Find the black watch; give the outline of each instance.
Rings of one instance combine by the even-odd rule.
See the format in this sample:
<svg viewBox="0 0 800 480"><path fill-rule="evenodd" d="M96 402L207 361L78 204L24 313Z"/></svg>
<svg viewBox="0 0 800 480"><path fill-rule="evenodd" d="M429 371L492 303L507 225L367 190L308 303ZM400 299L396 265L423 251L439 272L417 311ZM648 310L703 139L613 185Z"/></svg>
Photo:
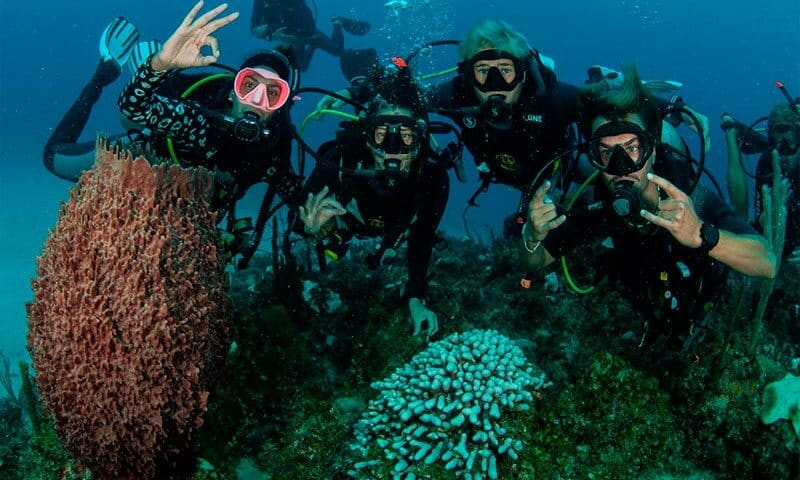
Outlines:
<svg viewBox="0 0 800 480"><path fill-rule="evenodd" d="M718 244L720 235L718 227L710 223L704 222L701 227L700 232L701 244L697 249L704 254L707 254Z"/></svg>

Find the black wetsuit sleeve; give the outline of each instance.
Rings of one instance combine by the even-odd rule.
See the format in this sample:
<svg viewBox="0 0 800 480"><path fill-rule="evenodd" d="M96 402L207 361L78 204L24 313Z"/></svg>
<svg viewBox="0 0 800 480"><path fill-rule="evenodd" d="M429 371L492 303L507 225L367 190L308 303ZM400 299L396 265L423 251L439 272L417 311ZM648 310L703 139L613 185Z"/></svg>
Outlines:
<svg viewBox="0 0 800 480"><path fill-rule="evenodd" d="M302 192L303 178L295 172L291 164L292 138L287 132L284 132L276 144L272 153L272 167L267 169L264 175L264 180L269 183L272 188L274 188L283 201L291 207L298 207L303 199Z"/></svg>
<svg viewBox="0 0 800 480"><path fill-rule="evenodd" d="M702 221L711 223L721 229L736 234L756 234L755 229L742 218L726 203L714 192L704 186L699 186L693 197L696 212Z"/></svg>
<svg viewBox="0 0 800 480"><path fill-rule="evenodd" d="M178 99L159 95L155 92L167 77L168 71L158 72L151 68L151 59L148 59L137 71L122 91L118 100L118 106L121 112L127 119L144 126L155 132L166 134L175 141L180 143L186 148L192 150L202 150L208 148L210 131L208 119L204 113L192 104Z"/></svg>
<svg viewBox="0 0 800 480"><path fill-rule="evenodd" d="M433 248L436 238L436 232L447 204L449 193L449 177L445 169L435 168L425 173L425 187L417 203L417 221L410 226L410 235L408 245L408 263L409 279L407 287L407 296L417 298L424 299L427 293L427 276Z"/></svg>
<svg viewBox="0 0 800 480"><path fill-rule="evenodd" d="M558 109L558 113L563 119L565 124L570 124L578 121L578 110L577 105L578 101L578 97L580 90L577 86L559 81L555 98L555 103Z"/></svg>
<svg viewBox="0 0 800 480"><path fill-rule="evenodd" d="M573 250L579 247L589 246L596 239L603 234L603 223L600 212L576 212L571 214L567 214L567 220L561 225L555 229L550 231L542 242L542 245L549 254L555 258L568 254ZM558 212L559 216L563 212Z"/></svg>

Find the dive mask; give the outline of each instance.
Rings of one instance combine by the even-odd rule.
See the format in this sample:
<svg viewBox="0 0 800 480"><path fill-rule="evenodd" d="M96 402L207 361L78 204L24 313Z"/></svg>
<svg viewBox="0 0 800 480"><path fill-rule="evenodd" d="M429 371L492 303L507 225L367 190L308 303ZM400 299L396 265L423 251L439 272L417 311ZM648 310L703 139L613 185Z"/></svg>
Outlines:
<svg viewBox="0 0 800 480"><path fill-rule="evenodd" d="M588 154L591 164L602 172L616 176L623 176L640 170L653 153L655 146L654 137L637 124L630 122L620 121L605 124L599 127L593 134L588 143ZM602 139L627 133L633 134L635 136L623 144L610 145L603 143Z"/></svg>
<svg viewBox="0 0 800 480"><path fill-rule="evenodd" d="M416 121L412 118L401 115L378 115L369 121L368 128L368 145L380 156L387 154L416 154L419 150L421 142L424 136L425 124L422 120Z"/></svg>
<svg viewBox="0 0 800 480"><path fill-rule="evenodd" d="M465 63L469 71L466 73L471 77L473 86L483 93L495 91L504 92L509 92L515 89L525 78L525 68L523 62L513 56L507 52L495 50L485 50L478 53ZM483 60L507 60L510 64L493 65L491 66L478 64Z"/></svg>
<svg viewBox="0 0 800 480"><path fill-rule="evenodd" d="M272 71L264 68L244 68L237 73L234 82L234 92L241 103L263 112L268 113L279 109L286 103L290 95L290 88L288 82Z"/></svg>

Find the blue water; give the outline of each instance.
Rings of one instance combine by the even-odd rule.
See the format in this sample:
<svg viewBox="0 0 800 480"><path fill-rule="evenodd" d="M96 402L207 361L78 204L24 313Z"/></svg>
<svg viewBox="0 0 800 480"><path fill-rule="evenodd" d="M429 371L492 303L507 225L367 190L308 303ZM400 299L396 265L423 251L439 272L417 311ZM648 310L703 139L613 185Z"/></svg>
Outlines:
<svg viewBox="0 0 800 480"><path fill-rule="evenodd" d="M429 3L411 0L412 8L395 16L376 0L337 2L318 0L319 26L329 32L329 17L339 15L371 20L373 29L366 37L345 36L347 48L375 47L384 55L403 55L412 49L414 42L443 38L461 38L474 23L487 16L504 19L526 35L533 46L556 60L558 79L582 85L587 67L597 63L617 67L624 62L636 63L644 79L675 79L684 83L682 94L692 107L710 117L712 152L709 160L712 171L723 184L726 155L718 118L724 110L747 122L766 114L773 105L784 100L772 83L780 79L798 96L800 90L800 1L778 0L763 2L691 0L560 0L553 2L464 0L433 0ZM189 1L87 1L75 2L0 0L0 193L0 348L13 360L25 357L25 302L31 298L30 280L35 270L35 259L72 184L51 176L42 165L41 150L51 130L96 68L98 36L110 19L123 14L138 26L144 38L166 39L194 3ZM235 65L265 44L249 34L250 1L233 0L230 9L241 11L242 17L218 33L223 62ZM487 225L498 229L502 218L516 207L517 195L500 186L493 187L470 217L475 228ZM121 129L115 103L126 74L104 93L82 138L91 140L97 131L114 133ZM318 51L310 69L303 77L304 86L345 87L337 59ZM466 200L477 186L474 171L470 169L472 179L467 185L455 184L443 226L451 234L462 235L460 215ZM330 137L335 124L331 121L310 126L307 139L314 145ZM447 47L435 54L431 70L447 68L456 60L455 48ZM297 123L315 106L318 97L309 95L293 111ZM249 209L254 209L260 191L249 197Z"/></svg>

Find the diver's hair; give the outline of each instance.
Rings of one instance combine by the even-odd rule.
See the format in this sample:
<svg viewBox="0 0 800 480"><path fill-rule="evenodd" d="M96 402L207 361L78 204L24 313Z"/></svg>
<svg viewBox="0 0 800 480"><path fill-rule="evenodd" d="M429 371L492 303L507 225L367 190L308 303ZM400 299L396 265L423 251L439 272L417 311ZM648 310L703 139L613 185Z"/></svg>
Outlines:
<svg viewBox="0 0 800 480"><path fill-rule="evenodd" d="M459 52L462 60L469 60L482 50L495 50L508 52L516 58L521 60L527 57L532 49L525 37L504 21L493 19L485 19L476 24L468 33L464 41L460 43Z"/></svg>
<svg viewBox="0 0 800 480"><path fill-rule="evenodd" d="M776 127L783 125L788 125L796 128L800 128L800 116L792 108L789 104L783 102L778 104L770 111L768 123L768 136L770 144L775 145L774 135Z"/></svg>
<svg viewBox="0 0 800 480"><path fill-rule="evenodd" d="M422 96L420 87L413 77L410 68L406 67L401 68L393 67L377 67L372 70L369 83L372 87L372 101L370 101L366 113L368 117L374 115L377 111L389 106L398 106L410 109L416 118L427 121L427 110Z"/></svg>
<svg viewBox="0 0 800 480"><path fill-rule="evenodd" d="M646 130L656 138L660 138L661 120L656 99L652 93L642 82L635 66L630 65L622 67L623 81L619 87L609 89L605 82L600 82L588 85L580 91L578 98L578 114L581 133L587 138L591 137L593 120L600 116L619 121L632 114L638 114L644 123Z"/></svg>

